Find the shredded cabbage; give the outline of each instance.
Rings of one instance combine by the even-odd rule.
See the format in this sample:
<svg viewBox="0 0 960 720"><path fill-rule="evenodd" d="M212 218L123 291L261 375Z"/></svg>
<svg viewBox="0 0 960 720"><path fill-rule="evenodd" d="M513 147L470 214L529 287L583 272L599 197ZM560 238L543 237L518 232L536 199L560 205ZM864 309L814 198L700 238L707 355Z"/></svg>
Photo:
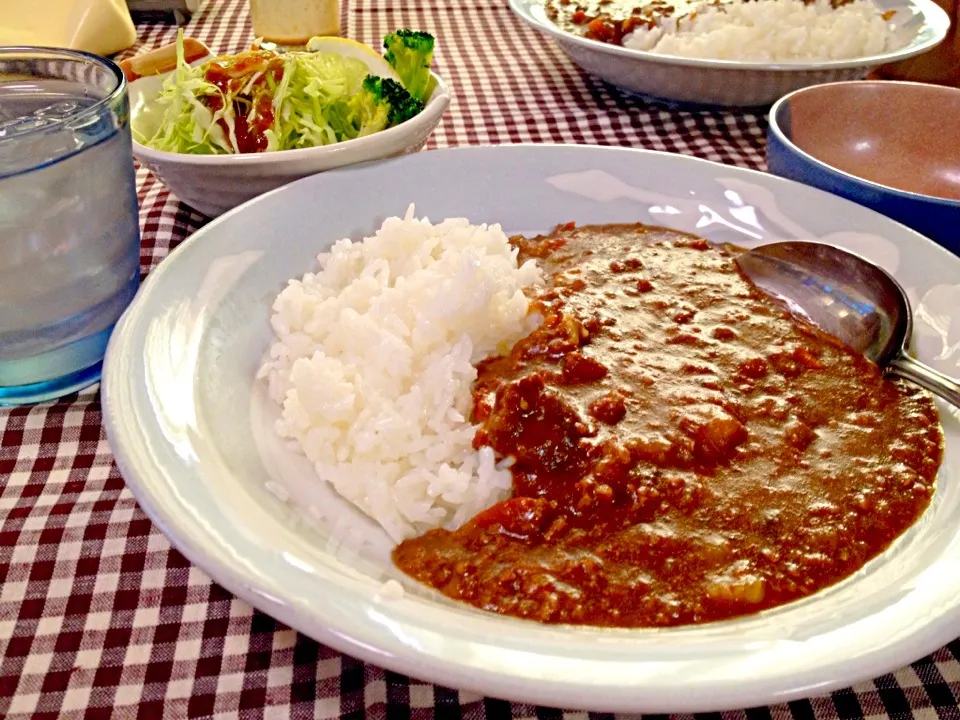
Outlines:
<svg viewBox="0 0 960 720"><path fill-rule="evenodd" d="M222 117L222 113L214 113L198 99L210 95L221 94L218 88L205 80L202 68L194 68L187 64L184 57L182 30L178 35L177 48L177 68L165 81L157 103L166 107L158 133L144 143L148 146L160 150L196 154L218 154L235 152L226 134L217 122Z"/></svg>
<svg viewBox="0 0 960 720"><path fill-rule="evenodd" d="M184 59L182 31L177 39L177 68L164 82L157 102L164 110L159 130L143 143L149 147L170 152L196 154L231 154L256 151L273 151L327 145L353 138L374 128L359 129L347 119L357 116L357 98L363 98L363 82L370 71L362 61L329 53L293 52L281 54L265 50L252 50L233 56L215 58L193 68Z"/></svg>

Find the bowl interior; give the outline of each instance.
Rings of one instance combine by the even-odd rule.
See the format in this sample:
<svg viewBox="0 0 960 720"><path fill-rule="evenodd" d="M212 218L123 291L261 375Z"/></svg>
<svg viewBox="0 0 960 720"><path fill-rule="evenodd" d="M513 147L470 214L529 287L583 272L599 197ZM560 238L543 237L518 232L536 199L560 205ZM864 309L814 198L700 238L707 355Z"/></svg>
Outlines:
<svg viewBox="0 0 960 720"><path fill-rule="evenodd" d="M798 92L778 109L776 120L788 139L813 158L834 168L863 179L899 190L960 201L960 125L955 120L960 114L960 90L941 86L887 82L853 82L817 86Z"/></svg>
<svg viewBox="0 0 960 720"><path fill-rule="evenodd" d="M162 88L163 81L165 76L154 75L137 79L129 85L131 116L131 127L136 142L138 138L148 138L153 136L159 128L162 121L164 109L156 100Z"/></svg>

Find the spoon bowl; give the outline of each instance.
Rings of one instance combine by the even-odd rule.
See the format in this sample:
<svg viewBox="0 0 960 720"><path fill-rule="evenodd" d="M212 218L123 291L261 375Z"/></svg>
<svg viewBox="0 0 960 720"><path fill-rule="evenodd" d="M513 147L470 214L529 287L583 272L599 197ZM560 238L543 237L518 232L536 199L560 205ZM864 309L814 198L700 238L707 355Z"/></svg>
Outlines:
<svg viewBox="0 0 960 720"><path fill-rule="evenodd" d="M863 354L889 374L898 376L916 383L956 406L960 407L960 382L924 365L908 354L913 322L909 299L900 284L886 271L856 254L827 244L801 241L790 241L763 245L740 254L737 259L740 268L761 290L785 302L790 309Z"/></svg>

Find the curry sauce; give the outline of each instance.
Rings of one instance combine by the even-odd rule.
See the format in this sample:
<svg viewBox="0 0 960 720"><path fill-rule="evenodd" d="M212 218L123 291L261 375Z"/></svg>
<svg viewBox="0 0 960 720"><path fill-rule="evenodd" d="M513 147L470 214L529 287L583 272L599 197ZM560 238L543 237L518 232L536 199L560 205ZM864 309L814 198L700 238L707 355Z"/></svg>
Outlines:
<svg viewBox="0 0 960 720"><path fill-rule="evenodd" d="M706 5L719 5L733 0L546 0L545 13L549 20L564 30L598 41L622 46L624 37L638 29L655 27L665 18L675 19L694 15L699 7Z"/></svg>
<svg viewBox="0 0 960 720"><path fill-rule="evenodd" d="M597 41L620 46L624 44L624 38L635 31L657 27L664 20L693 19L702 8L748 1L744 0L545 0L544 11L548 19L563 30ZM836 8L852 0L831 0L831 5ZM814 0L801 0L809 4Z"/></svg>
<svg viewBox="0 0 960 720"><path fill-rule="evenodd" d="M456 531L435 530L400 544L393 555L400 570L451 597L490 611L543 622L632 627L702 623L758 612L814 593L854 573L913 524L929 504L943 452L942 433L933 400L917 386L885 378L874 364L765 296L742 275L731 254L691 235L640 225L563 226L547 237L513 238L522 259L537 258L549 280L531 300L544 322L505 356L484 360L474 390L473 421L481 426L474 442L512 460L513 497L488 509Z"/></svg>

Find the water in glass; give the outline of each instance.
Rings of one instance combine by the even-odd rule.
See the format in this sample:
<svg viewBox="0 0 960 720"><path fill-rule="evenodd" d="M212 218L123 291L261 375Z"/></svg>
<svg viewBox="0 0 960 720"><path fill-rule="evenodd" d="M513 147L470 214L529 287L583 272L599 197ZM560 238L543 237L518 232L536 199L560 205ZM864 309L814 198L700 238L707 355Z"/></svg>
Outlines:
<svg viewBox="0 0 960 720"><path fill-rule="evenodd" d="M96 83L49 77L34 78L2 72L3 60L0 55L0 403L22 404L59 396L96 382L111 329L136 292L139 279L139 234L129 126L126 121L126 96L120 99L119 106L95 108L110 92Z"/></svg>

